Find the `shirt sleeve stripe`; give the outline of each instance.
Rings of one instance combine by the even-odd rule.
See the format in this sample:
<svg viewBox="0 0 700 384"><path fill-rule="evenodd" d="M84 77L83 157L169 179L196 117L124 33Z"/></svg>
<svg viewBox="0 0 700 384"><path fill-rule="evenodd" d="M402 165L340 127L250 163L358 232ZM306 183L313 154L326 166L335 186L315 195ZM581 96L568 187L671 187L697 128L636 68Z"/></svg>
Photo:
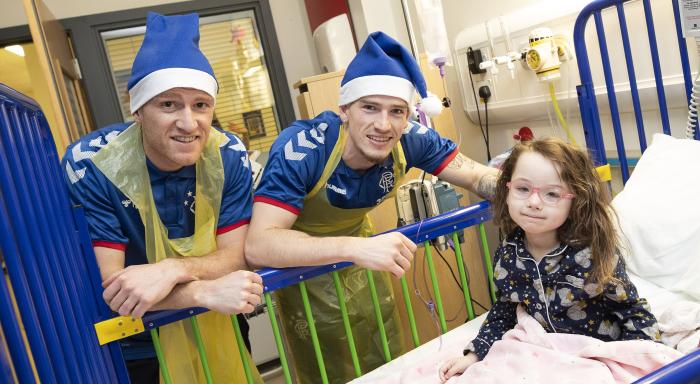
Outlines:
<svg viewBox="0 0 700 384"><path fill-rule="evenodd" d="M442 163L431 172L429 172L435 176L438 176L449 163L456 157L459 152L460 151L456 148L452 153L448 155Z"/></svg>
<svg viewBox="0 0 700 384"><path fill-rule="evenodd" d="M127 244L100 240L96 240L92 241L92 246L95 247L102 247L114 249L124 251L126 250Z"/></svg>
<svg viewBox="0 0 700 384"><path fill-rule="evenodd" d="M246 218L246 219L241 220L230 225L218 228L216 232L218 236L219 235L229 232L244 225L246 225L250 223L250 218Z"/></svg>
<svg viewBox="0 0 700 384"><path fill-rule="evenodd" d="M254 202L260 202L276 206L286 210L297 215L299 215L301 211L298 208L275 199L263 196L254 196Z"/></svg>

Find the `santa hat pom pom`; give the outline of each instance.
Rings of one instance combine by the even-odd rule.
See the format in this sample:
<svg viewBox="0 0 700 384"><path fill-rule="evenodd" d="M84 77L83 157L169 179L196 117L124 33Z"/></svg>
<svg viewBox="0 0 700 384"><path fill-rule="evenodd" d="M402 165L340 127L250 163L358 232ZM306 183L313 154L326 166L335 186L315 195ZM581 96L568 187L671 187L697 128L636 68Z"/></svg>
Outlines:
<svg viewBox="0 0 700 384"><path fill-rule="evenodd" d="M424 114L430 117L436 116L440 114L443 108L442 102L435 94L428 93L427 97L422 99L420 109Z"/></svg>

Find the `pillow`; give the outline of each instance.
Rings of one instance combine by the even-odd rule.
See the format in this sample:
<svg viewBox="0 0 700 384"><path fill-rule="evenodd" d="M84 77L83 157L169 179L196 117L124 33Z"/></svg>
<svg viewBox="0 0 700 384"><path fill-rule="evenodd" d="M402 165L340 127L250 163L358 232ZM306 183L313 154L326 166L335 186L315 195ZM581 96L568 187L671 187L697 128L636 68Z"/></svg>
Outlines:
<svg viewBox="0 0 700 384"><path fill-rule="evenodd" d="M672 291L686 294L700 301L700 141L680 139L661 134L655 134L652 143L643 154L623 190L612 201L618 214L622 231L628 242L625 257L629 270L643 278Z"/></svg>

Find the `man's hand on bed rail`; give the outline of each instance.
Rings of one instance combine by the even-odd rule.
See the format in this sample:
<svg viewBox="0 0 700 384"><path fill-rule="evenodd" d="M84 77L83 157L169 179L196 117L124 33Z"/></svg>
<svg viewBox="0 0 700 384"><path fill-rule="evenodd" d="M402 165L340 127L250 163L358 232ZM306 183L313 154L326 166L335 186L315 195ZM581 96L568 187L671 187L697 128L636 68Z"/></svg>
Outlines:
<svg viewBox="0 0 700 384"><path fill-rule="evenodd" d="M479 361L479 359L476 354L470 352L466 355L453 358L445 362L439 369L439 376L442 384L450 378L456 375L460 375L470 366L475 363Z"/></svg>
<svg viewBox="0 0 700 384"><path fill-rule="evenodd" d="M395 277L400 278L410 267L417 248L416 244L402 234L397 232L393 232L369 238L347 238L346 246L346 250L349 260L358 265L373 270L386 271L392 273Z"/></svg>

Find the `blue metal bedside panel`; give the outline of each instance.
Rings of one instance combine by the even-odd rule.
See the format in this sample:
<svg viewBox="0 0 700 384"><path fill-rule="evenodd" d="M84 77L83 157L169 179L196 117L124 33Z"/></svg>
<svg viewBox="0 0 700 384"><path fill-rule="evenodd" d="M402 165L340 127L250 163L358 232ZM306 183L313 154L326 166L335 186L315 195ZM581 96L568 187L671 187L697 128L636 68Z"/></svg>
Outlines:
<svg viewBox="0 0 700 384"><path fill-rule="evenodd" d="M4 160L9 166L9 171L13 184L7 186L8 189L14 189L16 204L11 204L9 208L12 224L16 231L23 231L26 241L20 241L20 251L25 262L24 266L33 265L41 279L35 283L47 298L49 314L60 340L59 344L62 350L64 358L64 364L57 364L54 368L66 370L72 382L81 383L82 379L78 373L85 368L81 358L68 328L69 318L67 321L65 311L70 310L70 305L61 305L61 297L69 297L62 276L55 276L52 271L61 271L60 266L55 263L58 258L55 248L43 242L51 240L51 235L46 226L46 220L37 209L36 205L41 203L42 199L33 183L33 175L29 169L31 160L27 158L26 152L22 150L21 133L25 128L20 113L24 111L15 107L10 113L10 129L4 130L0 133L5 152L10 155ZM75 355L75 359L69 358Z"/></svg>
<svg viewBox="0 0 700 384"><path fill-rule="evenodd" d="M634 382L634 384L700 384L700 348L683 357Z"/></svg>
<svg viewBox="0 0 700 384"><path fill-rule="evenodd" d="M1 84L0 86L0 244L8 266L8 270L39 376L44 383L128 383L128 376L118 343L100 348L92 325L111 312L101 298L101 280L82 212L71 205L54 142L45 118L34 101ZM18 375L22 374L21 362L11 350ZM16 321L9 312L3 310L1 321ZM12 329L11 325L3 325L3 329ZM32 379L18 379L24 383ZM27 354L22 343L22 351Z"/></svg>
<svg viewBox="0 0 700 384"><path fill-rule="evenodd" d="M11 217L16 218L19 200L13 187L13 181L6 156L9 152L3 148L4 138L0 143L0 241L8 268L8 272L19 305L21 309L28 338L39 375L42 381L51 383L70 381L65 370L55 369L52 363L63 364L63 353L59 345L59 340L49 314L49 306L43 288L38 282L40 276L32 260L28 261L25 266L20 256L21 254L20 243L24 249L30 240L24 231L25 225L20 223L17 233L11 226ZM6 97L4 93L7 89L0 88L0 133L4 133L10 129L11 125L9 111L18 107L18 103Z"/></svg>
<svg viewBox="0 0 700 384"><path fill-rule="evenodd" d="M26 175L27 187L33 194L25 197L26 205L33 203L28 214L37 218L39 237L35 240L43 246L48 257L46 261L52 266L47 271L53 275L53 280L58 286L60 296L61 308L66 324L66 328L69 339L63 340L64 343L71 343L75 352L74 358L78 368L76 372L79 377L93 379L98 375L94 370L95 363L91 361L94 357L88 352L87 345L83 340L84 330L81 326L84 313L80 301L81 293L75 289L75 281L80 279L80 275L74 274L78 266L73 259L73 254L68 248L63 232L69 219L62 208L60 203L51 201L51 190L46 190L50 183L45 173L51 165L46 164L47 158L36 153L36 147L41 147L41 141L33 139L33 131L39 131L39 123L34 116L29 116L26 112L18 116L21 121L15 134L17 151L22 156L18 162L22 166L17 168L16 173ZM50 189L60 188L60 184Z"/></svg>

